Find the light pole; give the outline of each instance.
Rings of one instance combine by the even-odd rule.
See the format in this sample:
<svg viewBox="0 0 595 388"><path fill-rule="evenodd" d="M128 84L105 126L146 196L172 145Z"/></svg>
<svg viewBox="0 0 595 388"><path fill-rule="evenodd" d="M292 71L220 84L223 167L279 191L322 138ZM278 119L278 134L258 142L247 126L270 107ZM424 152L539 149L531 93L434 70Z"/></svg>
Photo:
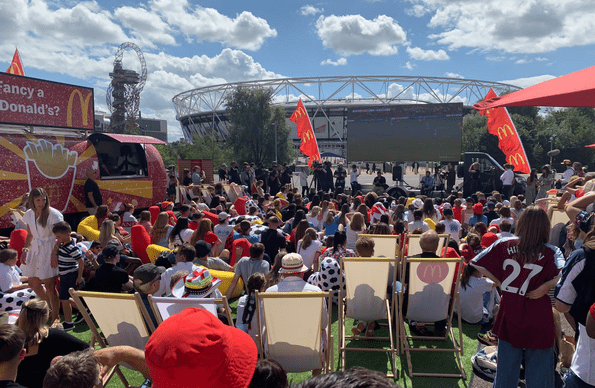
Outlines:
<svg viewBox="0 0 595 388"><path fill-rule="evenodd" d="M275 163L279 162L278 161L278 154L277 143L277 124L276 119L274 123L275 135Z"/></svg>

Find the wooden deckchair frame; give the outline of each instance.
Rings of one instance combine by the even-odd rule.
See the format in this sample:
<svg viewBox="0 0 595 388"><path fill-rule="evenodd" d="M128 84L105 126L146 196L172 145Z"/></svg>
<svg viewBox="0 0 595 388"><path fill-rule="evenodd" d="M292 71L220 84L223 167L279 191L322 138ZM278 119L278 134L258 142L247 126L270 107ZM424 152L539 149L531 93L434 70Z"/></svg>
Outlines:
<svg viewBox="0 0 595 388"><path fill-rule="evenodd" d="M268 358L265 352L265 337L271 332L271 328L267 324L266 334L263 334L263 327L265 324L264 310L266 309L266 299L283 298L290 300L296 298L305 299L309 298L318 299L322 298L327 304L327 319L326 332L327 346L325 352L321 347L320 356L320 362L322 373L331 373L334 369L334 338L331 334L332 310L332 291L320 292L311 292L307 291L301 292L274 292L262 293L255 291L256 305L262 307L257 309L257 321L259 332L256 339L260 359ZM298 319L303 322L306 321L311 322L312 317L307 315L302 314ZM320 327L323 328L322 321L324 310L321 308L320 321ZM287 314L294 311L290 309L286 309L280 313Z"/></svg>
<svg viewBox="0 0 595 388"><path fill-rule="evenodd" d="M405 249L408 249L407 256L413 256L422 252L420 251L412 254L410 249L407 248L411 246L412 239L415 242L416 246L420 246L419 241L421 235L407 234L406 238L406 242L403 246L402 256L405 256ZM450 235L448 234L438 234L439 239L439 244L437 252L441 252L444 247L448 246Z"/></svg>
<svg viewBox="0 0 595 388"><path fill-rule="evenodd" d="M458 344L452 328L452 321L455 308L460 311L460 304L458 290L459 285L464 262L462 258L446 258L444 257L434 258L408 257L403 260L403 279L404 281L408 263L432 262L437 263L459 263L458 271L453 275L456 277L453 294L450 294L451 289L448 290L450 297L448 312L446 334L444 337L408 335L405 328L405 318L403 314L403 302L404 292L410 292L409 284L403 284L401 290L396 294L399 306L398 311L398 324L400 328L401 354L404 350L406 354L409 372L410 377L423 376L439 377L466 378L465 371L462 364L461 357L463 353L462 322L460 313L457 316L459 333ZM421 351L432 352L451 352L456 354L456 362L461 373L455 374L418 372L414 373L411 360L411 352L417 352ZM410 345L409 340L449 340L449 335L453 344L452 348L441 349L423 348L415 348ZM417 322L428 325L433 325L435 322ZM456 265L454 265L453 271L456 269ZM453 286L451 281L449 287ZM409 297L408 304L411 300Z"/></svg>
<svg viewBox="0 0 595 388"><path fill-rule="evenodd" d="M341 286L339 292L339 350L341 357L341 365L342 371L345 371L346 365L346 351L387 352L391 358L392 368L393 373L388 373L386 377L397 378L395 354L399 351L395 346L392 327L393 323L394 303L393 297L392 307L388 299L388 294L386 290L382 290L385 294L384 300L386 309L386 318L388 321L389 337L371 337L349 336L345 335L345 324L347 315L346 310L349 311L347 305L346 294L344 298L344 286L348 287L343 281L343 276L340 276L341 282ZM372 263L377 262L388 262L387 270L392 262L396 269L393 272L392 285L395 285L398 265L398 256L390 258L380 258L346 257L341 260L341 273L345 275L345 262L352 262ZM346 340L390 340L390 349L376 348L346 348ZM375 276L384 276L387 280L388 287L388 281L389 271L384 274L375 272ZM344 282L348 283L346 277ZM352 286L356 288L359 284Z"/></svg>
<svg viewBox="0 0 595 388"><path fill-rule="evenodd" d="M107 293L97 292L77 291L70 287L69 292L93 335L91 347L93 347L96 340L101 348L107 348L108 345L100 333L92 317L87 311L87 307L83 302L83 298L99 298L108 300L119 299L134 301L138 309L138 313L141 317L145 324L145 329L147 332L147 338L155 329L151 320L146 320L142 311L141 306L145 307L139 293L131 294ZM120 369L119 365L117 365L109 371L103 379L102 383L104 387L113 376L115 372L126 388L131 387L125 376Z"/></svg>
<svg viewBox="0 0 595 388"><path fill-rule="evenodd" d="M148 298L154 315L159 326L164 320L159 309L156 305L154 299L166 299L174 304L186 305L186 308L196 307L197 308L201 308L197 305L206 304L223 305L228 322L230 326L233 326L233 320L231 314L231 310L228 303L227 297L217 298L171 298L159 297L155 298L149 294ZM143 304L141 311L144 310L143 315L146 313L148 317L148 312Z"/></svg>

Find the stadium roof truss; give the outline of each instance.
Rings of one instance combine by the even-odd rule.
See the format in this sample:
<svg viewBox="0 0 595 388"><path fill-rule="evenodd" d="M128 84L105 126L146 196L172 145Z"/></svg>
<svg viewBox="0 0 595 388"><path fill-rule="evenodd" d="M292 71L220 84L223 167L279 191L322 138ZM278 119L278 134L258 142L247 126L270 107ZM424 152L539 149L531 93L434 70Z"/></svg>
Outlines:
<svg viewBox="0 0 595 388"><path fill-rule="evenodd" d="M183 92L173 97L177 118L184 128L184 121L193 124L197 120L205 124L208 120L211 133L217 133L219 137L225 138L223 131L217 129L218 124L225 121L226 98L238 87L265 89L269 88L273 90L273 105L283 107L289 112L301 98L312 117L323 115L328 118L326 110L334 108L343 108L360 105L422 104L463 103L465 107L470 107L475 103L482 100L491 87L499 95L521 89L516 86L495 82L456 78L399 76L338 76L332 77L283 78L230 83L199 88ZM191 139L191 134L184 130L185 135Z"/></svg>

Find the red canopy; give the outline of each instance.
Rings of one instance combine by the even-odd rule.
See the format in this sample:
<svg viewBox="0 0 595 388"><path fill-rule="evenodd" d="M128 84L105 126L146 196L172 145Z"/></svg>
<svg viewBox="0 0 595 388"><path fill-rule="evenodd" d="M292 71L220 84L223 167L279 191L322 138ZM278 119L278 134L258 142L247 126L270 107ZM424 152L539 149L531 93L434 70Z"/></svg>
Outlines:
<svg viewBox="0 0 595 388"><path fill-rule="evenodd" d="M545 106L568 107L595 107L595 66L569 74L505 95L488 100L476 103L473 107L478 110L484 110L498 107L515 106Z"/></svg>

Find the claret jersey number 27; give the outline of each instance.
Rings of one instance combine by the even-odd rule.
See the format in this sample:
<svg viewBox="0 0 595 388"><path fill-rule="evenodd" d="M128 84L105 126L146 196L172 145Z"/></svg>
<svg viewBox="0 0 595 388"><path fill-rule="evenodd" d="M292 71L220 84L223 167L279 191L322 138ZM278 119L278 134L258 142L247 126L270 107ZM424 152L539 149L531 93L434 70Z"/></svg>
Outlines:
<svg viewBox="0 0 595 388"><path fill-rule="evenodd" d="M502 291L513 293L517 293L522 296L524 296L526 292L530 282L532 278L540 273L543 269L543 267L535 264L524 264L522 268L527 269L531 271L523 283L520 288L509 286L521 273L521 265L517 261L510 259L506 259L503 264L503 268L505 271L508 266L512 266L512 273L502 282L501 287Z"/></svg>

